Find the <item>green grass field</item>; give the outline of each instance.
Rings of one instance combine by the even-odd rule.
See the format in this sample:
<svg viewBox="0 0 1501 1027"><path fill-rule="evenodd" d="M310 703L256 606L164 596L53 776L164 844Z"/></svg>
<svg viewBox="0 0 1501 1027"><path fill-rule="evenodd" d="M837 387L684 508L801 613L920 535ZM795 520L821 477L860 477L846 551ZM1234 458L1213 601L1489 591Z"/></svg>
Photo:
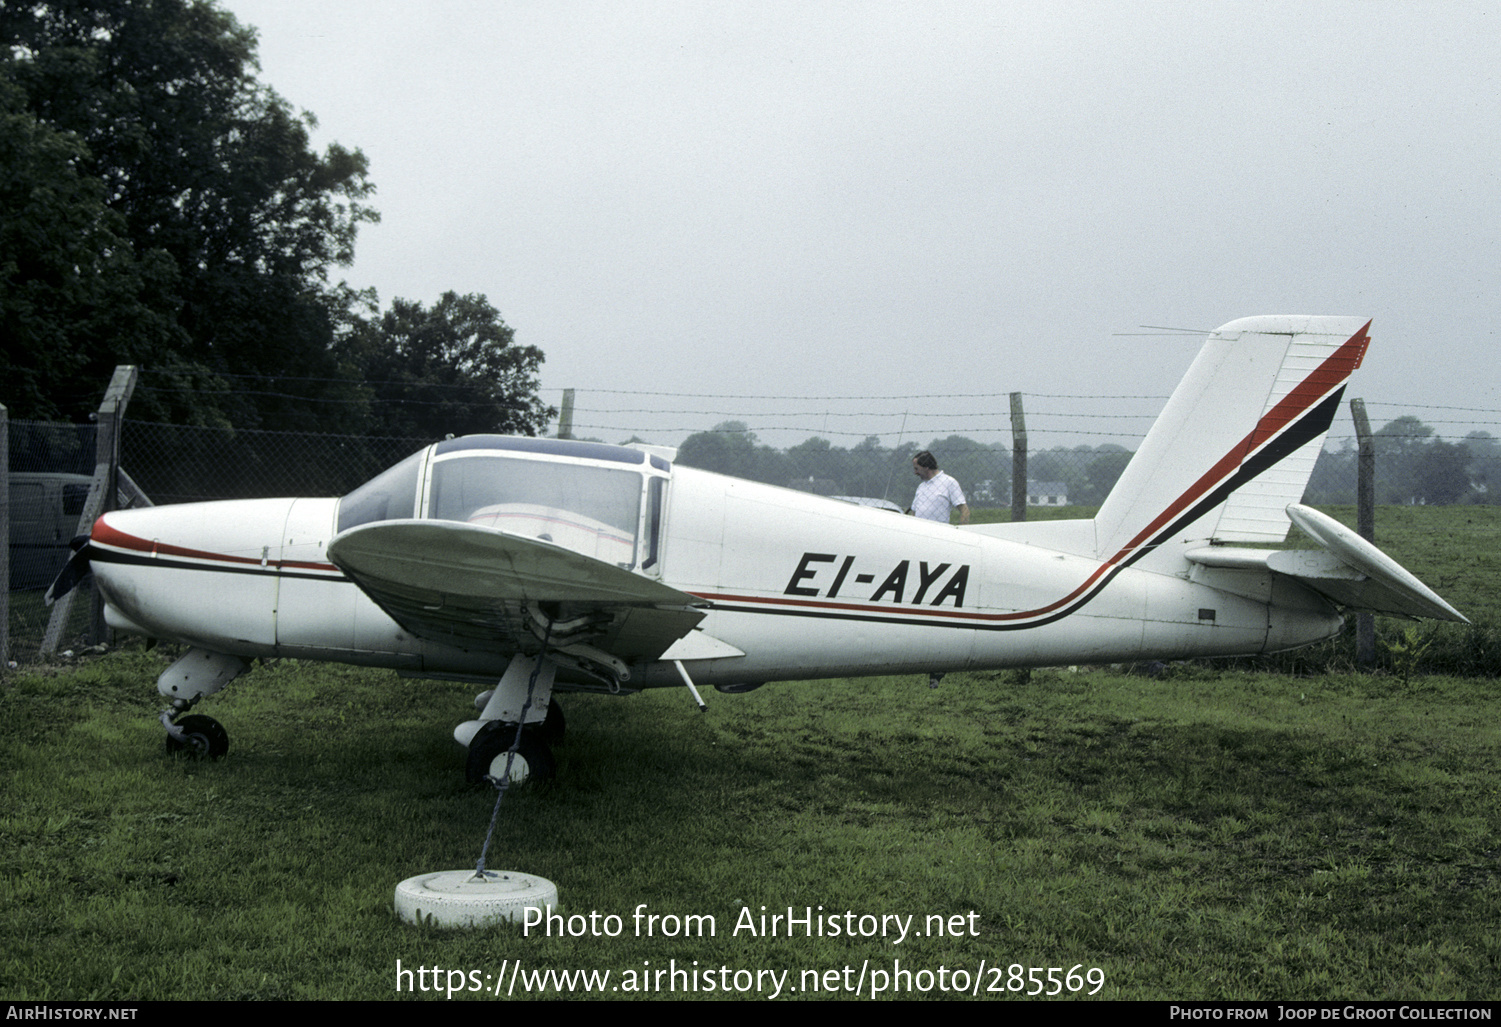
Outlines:
<svg viewBox="0 0 1501 1027"><path fill-rule="evenodd" d="M744 696L711 695L706 716L679 689L633 696L564 696L570 722L556 783L513 791L501 811L488 866L537 873L558 883L565 914L619 916L619 936L542 937L506 927L466 933L408 926L390 911L396 882L427 871L473 867L493 808L493 793L465 788L452 726L471 714L472 687L286 660L260 667L202 706L230 730L230 756L208 764L164 757L154 682L167 656L131 649L66 668L37 668L10 678L0 703L0 998L382 998L447 996L520 973L593 971L602 998L680 996L691 978L653 972L691 969L701 998L839 997L882 980L893 998L1012 997L1032 987L1022 967L1056 968L1061 989L1111 998L1489 999L1501 994L1501 743L1495 677L1345 672L1298 675L1175 664L1160 678L1089 668L949 676L935 692L917 677L774 684ZM1464 529L1419 516L1378 521L1379 542L1473 618L1494 626L1494 600L1485 595L1499 521L1480 508L1450 508ZM911 917L914 930L945 925L945 937L767 937L735 927L765 911ZM632 915L642 905L648 915L714 917L715 936L637 937ZM556 997L555 978L517 987L516 997ZM591 994L576 978L561 993Z"/></svg>

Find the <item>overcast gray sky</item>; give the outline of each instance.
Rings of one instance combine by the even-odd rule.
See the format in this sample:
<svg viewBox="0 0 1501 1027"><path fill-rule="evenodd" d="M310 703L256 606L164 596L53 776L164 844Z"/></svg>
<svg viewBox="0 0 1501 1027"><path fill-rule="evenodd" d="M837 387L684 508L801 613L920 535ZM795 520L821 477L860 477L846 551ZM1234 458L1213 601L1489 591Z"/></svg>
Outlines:
<svg viewBox="0 0 1501 1027"><path fill-rule="evenodd" d="M262 80L320 120L315 145L337 140L368 154L383 222L362 231L350 284L430 304L445 290L485 293L522 340L544 350L544 399L578 389L580 433L619 442L633 432L665 444L731 416L779 446L819 433L844 446L871 432L925 442L950 432L1004 438L1007 393L1165 396L1197 350L1197 338L1128 334L1147 324L1208 330L1240 316L1283 312L1371 316L1373 345L1350 393L1366 397L1376 423L1412 411L1452 438L1478 427L1501 436L1496 327L1501 253L1501 4L1332 2L676 3L345 0L223 0L240 21L259 29ZM1126 412L1139 404L1074 404L1079 413ZM1147 423L1100 420L1103 430L1143 432ZM787 401L690 398L704 395L790 397Z"/></svg>

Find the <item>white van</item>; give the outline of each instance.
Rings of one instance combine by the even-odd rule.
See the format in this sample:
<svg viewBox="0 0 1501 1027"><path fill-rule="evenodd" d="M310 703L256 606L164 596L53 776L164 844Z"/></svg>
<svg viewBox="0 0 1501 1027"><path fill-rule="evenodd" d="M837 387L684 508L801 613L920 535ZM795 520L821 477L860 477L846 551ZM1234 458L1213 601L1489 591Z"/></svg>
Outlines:
<svg viewBox="0 0 1501 1027"><path fill-rule="evenodd" d="M91 476L71 473L17 472L9 474L10 560L10 589L45 588L66 563L70 553L68 542L76 533L91 483Z"/></svg>

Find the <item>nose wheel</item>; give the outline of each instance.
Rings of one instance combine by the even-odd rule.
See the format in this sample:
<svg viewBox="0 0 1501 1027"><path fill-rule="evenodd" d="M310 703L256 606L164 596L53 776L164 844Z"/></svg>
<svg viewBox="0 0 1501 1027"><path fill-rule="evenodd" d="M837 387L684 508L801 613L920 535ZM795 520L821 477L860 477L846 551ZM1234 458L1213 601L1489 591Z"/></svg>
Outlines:
<svg viewBox="0 0 1501 1027"><path fill-rule="evenodd" d="M229 743L227 732L220 723L211 717L200 715L188 715L182 717L168 727L169 733L166 739L166 750L168 754L181 754L202 759L218 759L227 754Z"/></svg>
<svg viewBox="0 0 1501 1027"><path fill-rule="evenodd" d="M206 697L216 693L249 668L240 658L199 648L191 648L159 675L157 691L172 704L161 712L160 721L167 733L166 750L168 754L183 754L198 758L216 759L226 755L229 745L227 732L215 719L201 715L190 715L185 712Z"/></svg>

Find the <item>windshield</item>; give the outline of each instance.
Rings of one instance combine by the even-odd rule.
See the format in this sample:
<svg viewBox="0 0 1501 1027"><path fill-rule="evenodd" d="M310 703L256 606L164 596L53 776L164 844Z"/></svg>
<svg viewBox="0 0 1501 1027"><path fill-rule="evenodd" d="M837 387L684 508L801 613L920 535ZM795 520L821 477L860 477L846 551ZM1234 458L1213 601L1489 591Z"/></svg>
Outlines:
<svg viewBox="0 0 1501 1027"><path fill-rule="evenodd" d="M490 436L474 436L440 442L409 457L343 497L337 512L338 532L373 522L420 517L479 525L545 541L626 568L659 575L666 477L654 473L671 471L666 459L626 448L571 441Z"/></svg>
<svg viewBox="0 0 1501 1027"><path fill-rule="evenodd" d="M428 518L477 524L548 541L563 547L626 568L634 568L643 479L638 471L532 459L460 453L435 461L427 514Z"/></svg>
<svg viewBox="0 0 1501 1027"><path fill-rule="evenodd" d="M416 514L420 472L427 450L423 449L348 494L340 501L337 530L342 531L363 524L385 520L413 518Z"/></svg>

